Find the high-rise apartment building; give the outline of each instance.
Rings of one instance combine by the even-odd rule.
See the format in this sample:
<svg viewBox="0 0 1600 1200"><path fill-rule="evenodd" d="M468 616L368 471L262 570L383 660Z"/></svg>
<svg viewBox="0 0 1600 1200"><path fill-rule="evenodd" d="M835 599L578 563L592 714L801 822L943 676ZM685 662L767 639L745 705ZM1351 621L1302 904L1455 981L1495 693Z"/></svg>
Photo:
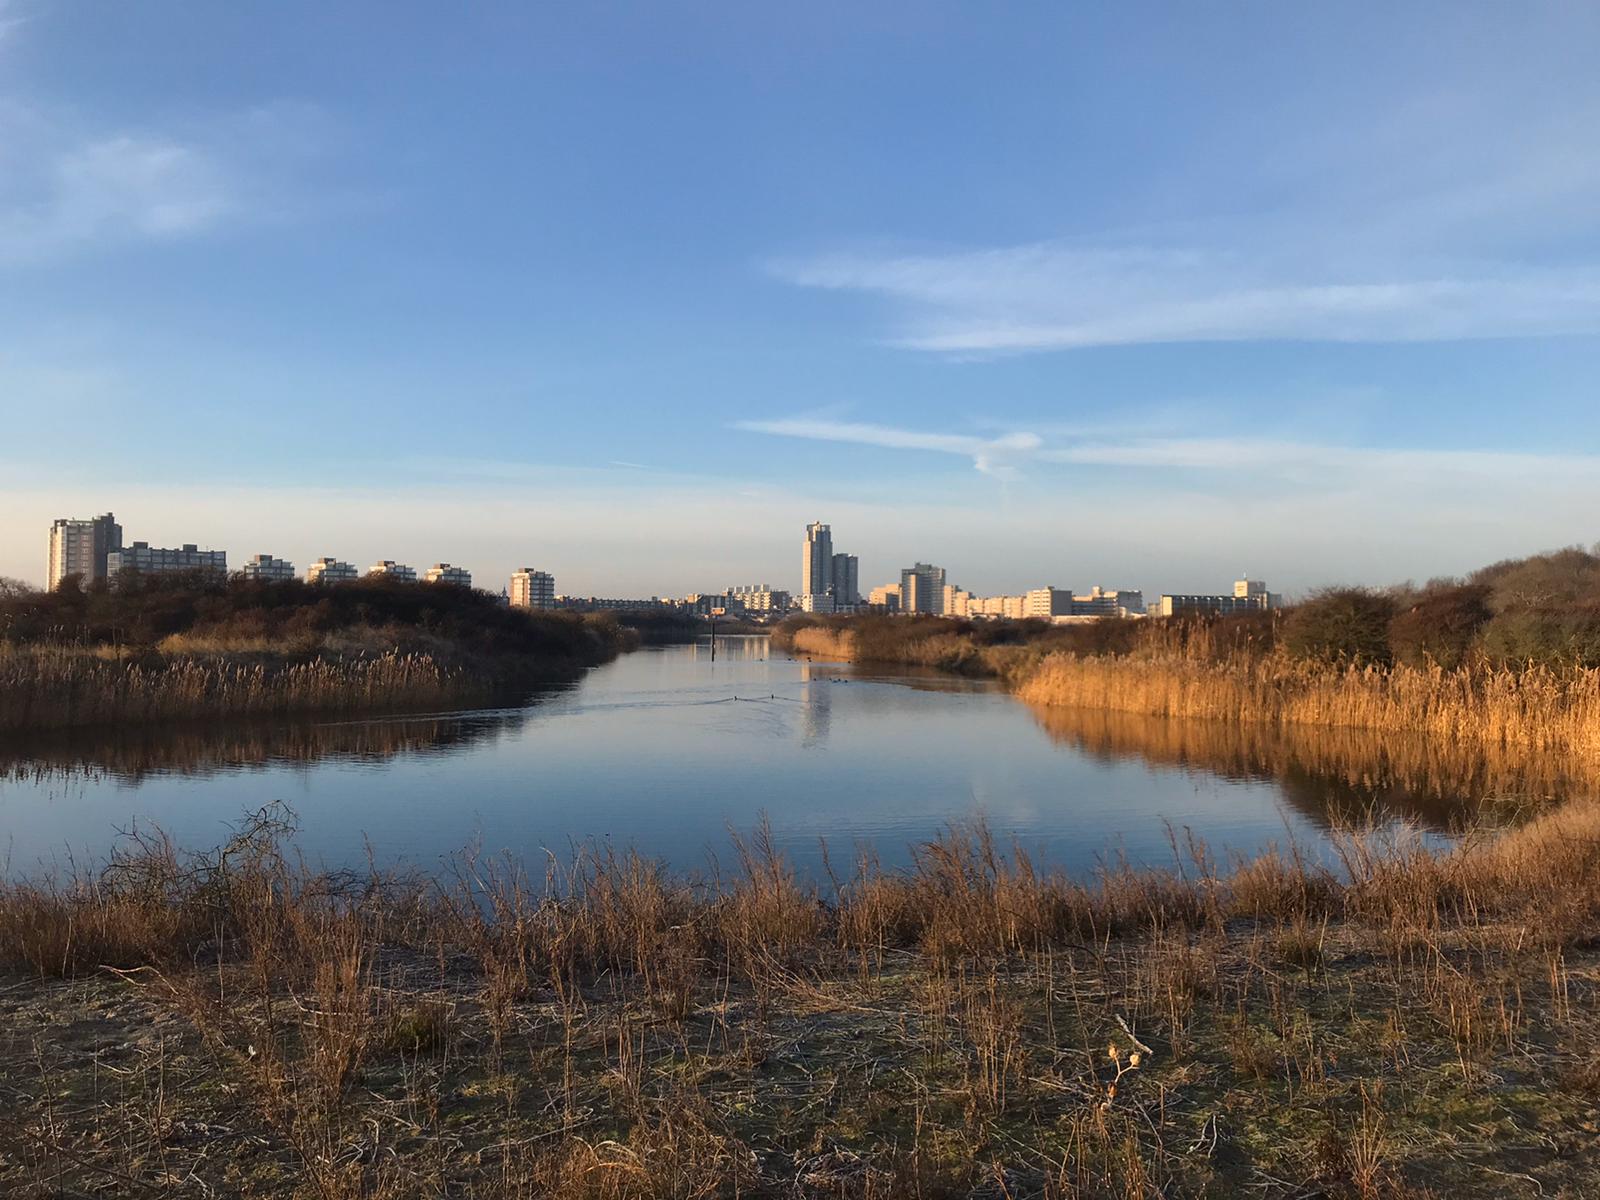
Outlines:
<svg viewBox="0 0 1600 1200"><path fill-rule="evenodd" d="M398 582L412 583L416 582L416 572L412 567L389 560L381 560L370 567L367 573L369 577L392 579Z"/></svg>
<svg viewBox="0 0 1600 1200"><path fill-rule="evenodd" d="M108 554L122 549L122 529L110 512L89 520L57 519L50 529L48 584L50 590L55 590L66 576L77 575L85 582L108 578Z"/></svg>
<svg viewBox="0 0 1600 1200"><path fill-rule="evenodd" d="M901 608L904 613L942 614L946 573L943 568L919 562L901 572Z"/></svg>
<svg viewBox="0 0 1600 1200"><path fill-rule="evenodd" d="M551 574L525 566L511 575L509 590L509 602L511 606L526 609L545 610L555 607L554 578Z"/></svg>
<svg viewBox="0 0 1600 1200"><path fill-rule="evenodd" d="M439 583L468 588L471 588L472 580L470 572L465 569L441 562L427 569L424 575L424 581L428 583Z"/></svg>
<svg viewBox="0 0 1600 1200"><path fill-rule="evenodd" d="M329 557L322 557L313 562L307 570L306 577L308 583L329 584L352 581L358 578L358 573L352 564Z"/></svg>
<svg viewBox="0 0 1600 1200"><path fill-rule="evenodd" d="M831 582L835 611L852 611L861 605L861 597L859 586L859 560L856 555L844 553L833 553L831 564Z"/></svg>
<svg viewBox="0 0 1600 1200"><path fill-rule="evenodd" d="M834 557L830 525L818 522L807 525L803 552L800 594L802 609L807 612L830 612L834 611L833 578Z"/></svg>
<svg viewBox="0 0 1600 1200"><path fill-rule="evenodd" d="M240 572L245 578L278 582L293 580L296 575L294 563L266 554L256 554L241 567Z"/></svg>
<svg viewBox="0 0 1600 1200"><path fill-rule="evenodd" d="M143 541L135 541L131 545L107 554L107 574L113 576L125 571L149 574L191 572L196 571L225 574L227 570L226 551L199 550L196 544L184 544L179 548L156 548Z"/></svg>

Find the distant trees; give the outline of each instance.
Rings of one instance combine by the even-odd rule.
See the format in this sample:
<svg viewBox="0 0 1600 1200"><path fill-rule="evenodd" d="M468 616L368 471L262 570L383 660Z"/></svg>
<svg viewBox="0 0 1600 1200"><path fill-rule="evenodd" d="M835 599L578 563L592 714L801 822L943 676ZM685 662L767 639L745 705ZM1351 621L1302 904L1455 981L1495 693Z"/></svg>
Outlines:
<svg viewBox="0 0 1600 1200"><path fill-rule="evenodd" d="M0 595L0 637L15 644L63 643L153 648L175 635L219 646L253 646L292 652L338 641L347 630L378 631L389 646L484 655L507 654L552 657L591 657L592 646L616 642L616 626L569 613L515 611L488 594L461 587L435 588L371 578L324 586L295 581L271 582L212 575L154 575L120 576L114 587L99 579L83 587L73 578L55 591Z"/></svg>
<svg viewBox="0 0 1600 1200"><path fill-rule="evenodd" d="M1494 615L1489 603L1491 589L1486 583L1464 584L1447 582L1429 586L1419 594L1400 604L1388 627L1389 648L1394 660L1411 666L1423 666L1431 662L1447 668L1457 667L1469 659L1484 627Z"/></svg>
<svg viewBox="0 0 1600 1200"><path fill-rule="evenodd" d="M1364 588L1347 587L1321 590L1289 612L1284 624L1283 642L1289 653L1295 657L1327 662L1342 662L1360 665L1389 663L1393 657L1389 641L1389 626L1396 614L1396 601L1391 595Z"/></svg>

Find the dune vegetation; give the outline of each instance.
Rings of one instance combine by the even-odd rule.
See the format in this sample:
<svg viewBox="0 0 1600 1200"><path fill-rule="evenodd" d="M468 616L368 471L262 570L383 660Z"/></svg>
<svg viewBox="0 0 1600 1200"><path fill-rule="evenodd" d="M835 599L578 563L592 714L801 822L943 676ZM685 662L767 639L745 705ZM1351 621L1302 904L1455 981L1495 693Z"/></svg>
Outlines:
<svg viewBox="0 0 1600 1200"><path fill-rule="evenodd" d="M443 877L312 871L300 861L281 810L259 813L221 850L187 855L152 835L131 840L97 870L0 886L0 1186L8 1195L157 1194L352 1197L441 1195L598 1197L1587 1196L1599 1190L1600 1045L1600 804L1583 800L1507 832L1469 833L1448 850L1359 832L1342 837L1333 869L1288 850L1230 864L1183 844L1166 872L1110 864L1093 880L1069 879L995 844L981 826L953 829L920 848L910 870L886 871L865 855L818 883L799 878L762 832L736 842L732 869L690 877L601 845L535 867L466 854Z"/></svg>

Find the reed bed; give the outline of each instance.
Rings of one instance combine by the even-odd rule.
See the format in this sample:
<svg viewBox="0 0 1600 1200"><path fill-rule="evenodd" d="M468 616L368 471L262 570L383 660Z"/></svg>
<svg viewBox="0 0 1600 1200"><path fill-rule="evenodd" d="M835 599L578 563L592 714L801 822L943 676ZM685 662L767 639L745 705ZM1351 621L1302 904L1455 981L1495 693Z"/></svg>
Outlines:
<svg viewBox="0 0 1600 1200"><path fill-rule="evenodd" d="M1032 705L1257 725L1353 729L1445 740L1462 746L1557 756L1600 764L1600 668L1550 664L1496 665L1478 658L1459 666L1355 665L1291 657L1283 648L1256 643L1249 623L1149 621L1119 633L1128 646L1121 654L1094 654L1054 648L1054 640L1072 634L1046 625L1021 630L1015 643L981 643L983 628L936 620L840 619L782 630L774 644L800 654L851 661L894 661L995 678Z"/></svg>
<svg viewBox="0 0 1600 1200"><path fill-rule="evenodd" d="M98 871L0 887L0 1147L0 1186L13 1195L79 1194L97 1188L195 1195L709 1197L1585 1196L1600 1184L1595 1138L1600 1020L1600 802L1579 800L1510 831L1474 830L1448 849L1430 849L1402 828L1344 834L1337 871L1288 849L1226 865L1192 843L1163 871L1110 862L1094 879L1071 879L996 841L980 823L951 829L919 848L908 870L884 871L868 853L817 881L800 877L761 831L735 842L732 870L682 876L636 854L593 845L533 870L508 859L466 853L440 876L312 872L298 862L281 812L262 812L220 851L184 855L159 836L134 839Z"/></svg>
<svg viewBox="0 0 1600 1200"><path fill-rule="evenodd" d="M1295 661L1279 655L1217 662L1173 655L1148 658L1084 657L1050 655L1014 683L1016 694L1028 703L1091 708L1152 716L1357 729L1418 735L1507 750L1600 757L1600 669L1470 665L1447 670L1441 667L1342 667Z"/></svg>
<svg viewBox="0 0 1600 1200"><path fill-rule="evenodd" d="M65 649L39 649L0 654L0 731L139 724L205 717L253 717L305 712L332 713L426 708L454 703L485 694L490 689L481 675L446 664L428 654L395 652L349 658L256 662L201 658L155 658L139 661Z"/></svg>

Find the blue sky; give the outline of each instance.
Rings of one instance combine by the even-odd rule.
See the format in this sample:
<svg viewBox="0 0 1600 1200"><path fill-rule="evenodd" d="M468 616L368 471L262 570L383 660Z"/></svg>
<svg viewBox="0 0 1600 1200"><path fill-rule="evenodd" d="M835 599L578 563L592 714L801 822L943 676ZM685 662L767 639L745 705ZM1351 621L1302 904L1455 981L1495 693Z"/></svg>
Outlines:
<svg viewBox="0 0 1600 1200"><path fill-rule="evenodd" d="M669 594L764 580L795 586L802 525L826 519L874 583L923 558L980 593L1047 584L1211 591L1248 570L1284 589L1453 574L1498 557L1600 538L1600 72L1600 9L1592 5L698 5L94 4L0 0L0 574L41 579L48 521L115 508L129 536L288 556L461 562L488 584L523 563L554 571L564 592Z"/></svg>

